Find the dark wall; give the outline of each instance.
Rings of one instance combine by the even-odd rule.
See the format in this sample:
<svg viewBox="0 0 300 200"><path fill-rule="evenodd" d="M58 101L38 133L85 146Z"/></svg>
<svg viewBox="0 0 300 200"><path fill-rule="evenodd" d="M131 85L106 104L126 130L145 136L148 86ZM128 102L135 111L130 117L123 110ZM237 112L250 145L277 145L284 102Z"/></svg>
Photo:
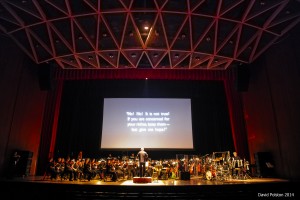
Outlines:
<svg viewBox="0 0 300 200"><path fill-rule="evenodd" d="M250 66L251 71L251 75L248 92L243 93L244 105L244 113L246 118L246 122L248 134L249 151L252 157L253 163L255 162L254 155L258 152L268 152L274 160L274 170L279 176L294 179L300 179L300 172L299 168L300 164L300 153L299 149L300 139L299 135L300 131L300 55L300 24L288 34L284 36L281 40L276 43L263 55Z"/></svg>
<svg viewBox="0 0 300 200"><path fill-rule="evenodd" d="M32 162L35 163L38 157L38 152L44 107L47 93L40 90L39 86L37 65L23 54L19 48L15 45L13 41L6 37L0 35L0 99L0 174L5 176L11 155L15 149L34 152ZM35 174L35 165L33 164L31 168L30 174Z"/></svg>

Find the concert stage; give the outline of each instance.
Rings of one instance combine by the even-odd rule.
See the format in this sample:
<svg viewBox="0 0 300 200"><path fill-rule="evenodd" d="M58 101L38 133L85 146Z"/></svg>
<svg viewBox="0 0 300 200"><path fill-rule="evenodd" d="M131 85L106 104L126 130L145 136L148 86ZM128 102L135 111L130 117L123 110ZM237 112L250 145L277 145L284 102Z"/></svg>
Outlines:
<svg viewBox="0 0 300 200"><path fill-rule="evenodd" d="M38 176L30 177L20 177L12 179L1 179L1 193L3 197L9 197L6 199L19 199L30 198L31 200L38 199L114 199L200 199L226 199L230 198L231 200L238 199L265 199L262 197L273 198L279 198L292 199L299 198L299 192L294 189L298 182L274 178L254 178L243 180L235 180L225 181L207 180L193 177L189 180L180 180L176 179L162 180L156 180L149 183L136 183L132 180L124 180L113 182L107 181L93 180L89 181L85 180L80 181L58 180L43 179L43 177Z"/></svg>

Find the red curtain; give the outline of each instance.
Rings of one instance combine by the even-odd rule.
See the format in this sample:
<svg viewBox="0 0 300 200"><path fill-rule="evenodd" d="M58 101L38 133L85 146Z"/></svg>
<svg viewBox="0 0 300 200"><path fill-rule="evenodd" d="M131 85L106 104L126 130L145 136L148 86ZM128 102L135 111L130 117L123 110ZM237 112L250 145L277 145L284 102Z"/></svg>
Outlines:
<svg viewBox="0 0 300 200"><path fill-rule="evenodd" d="M46 167L49 157L53 157L56 139L56 132L59 116L60 105L62 93L63 85L63 80L57 80L54 85L52 90L48 91L47 98L44 110L43 122L42 127L41 134L41 138L39 152L39 157L37 165L37 174L42 176L45 171Z"/></svg>
<svg viewBox="0 0 300 200"><path fill-rule="evenodd" d="M243 108L241 93L237 92L237 91L234 86L235 84L234 80L229 79L224 81L224 85L227 99L229 115L230 115L230 120L234 145L235 146L235 150L239 155L242 158L246 158L244 159L249 160L249 155L248 142L245 123L244 119Z"/></svg>

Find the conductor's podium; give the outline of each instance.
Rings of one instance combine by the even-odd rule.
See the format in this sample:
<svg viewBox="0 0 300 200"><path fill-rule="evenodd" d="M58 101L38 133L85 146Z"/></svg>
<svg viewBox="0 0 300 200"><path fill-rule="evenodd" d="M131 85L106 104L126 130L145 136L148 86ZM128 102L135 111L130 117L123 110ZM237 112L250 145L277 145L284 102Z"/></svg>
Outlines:
<svg viewBox="0 0 300 200"><path fill-rule="evenodd" d="M152 183L152 177L133 177L133 183Z"/></svg>

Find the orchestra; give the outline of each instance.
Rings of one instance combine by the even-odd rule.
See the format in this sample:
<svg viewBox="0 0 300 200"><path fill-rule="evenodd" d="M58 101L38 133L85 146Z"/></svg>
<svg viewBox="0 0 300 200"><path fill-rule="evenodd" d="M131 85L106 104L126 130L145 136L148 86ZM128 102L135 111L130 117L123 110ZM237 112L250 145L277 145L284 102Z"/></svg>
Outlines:
<svg viewBox="0 0 300 200"><path fill-rule="evenodd" d="M229 151L224 152L215 152L201 156L190 156L189 158L156 160L147 159L145 166L145 171L142 177L152 177L159 180L178 179L181 172L188 172L191 176L195 176L207 180L217 180L246 179L251 178L249 170L249 162L237 156L235 151L231 157ZM140 177L140 163L137 157L132 154L131 156L115 157L110 155L106 158L94 159L96 158L76 158L78 159L62 158L50 158L47 171L51 178L51 180L64 179L71 181L80 180L84 180L88 181L96 179L104 181L112 181L131 180L135 177Z"/></svg>

